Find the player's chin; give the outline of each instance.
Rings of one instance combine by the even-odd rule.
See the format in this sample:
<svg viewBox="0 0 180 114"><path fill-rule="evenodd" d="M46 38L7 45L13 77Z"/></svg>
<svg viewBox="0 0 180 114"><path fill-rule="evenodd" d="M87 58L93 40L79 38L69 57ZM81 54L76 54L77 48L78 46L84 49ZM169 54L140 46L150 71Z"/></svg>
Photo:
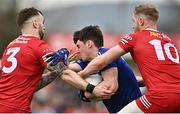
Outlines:
<svg viewBox="0 0 180 114"><path fill-rule="evenodd" d="M84 61L87 61L87 59L83 57L80 58Z"/></svg>

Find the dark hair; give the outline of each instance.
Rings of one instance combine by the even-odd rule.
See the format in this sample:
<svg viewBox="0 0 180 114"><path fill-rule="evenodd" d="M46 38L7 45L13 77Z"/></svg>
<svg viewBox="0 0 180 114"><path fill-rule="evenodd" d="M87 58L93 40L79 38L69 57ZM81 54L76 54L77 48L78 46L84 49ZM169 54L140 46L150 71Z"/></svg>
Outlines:
<svg viewBox="0 0 180 114"><path fill-rule="evenodd" d="M16 21L17 21L18 26L22 28L23 25L25 21L26 21L30 18L32 17L40 14L43 15L41 11L33 7L29 8L27 8L23 9L18 13Z"/></svg>
<svg viewBox="0 0 180 114"><path fill-rule="evenodd" d="M99 48L103 46L104 42L103 40L103 36L101 31L99 27L100 26L94 26L90 25L90 26L85 27L79 31L76 31L74 34L74 36L77 38L73 38L75 44L76 42L77 44L78 39L79 40L85 43L86 41L90 40L94 42L95 46Z"/></svg>
<svg viewBox="0 0 180 114"><path fill-rule="evenodd" d="M75 31L73 35L73 39L75 45L79 39L80 31Z"/></svg>
<svg viewBox="0 0 180 114"><path fill-rule="evenodd" d="M159 12L155 5L147 4L142 4L144 5L139 5L135 7L134 12L135 15L142 14L148 17L148 19L149 19L156 22L158 20L159 16Z"/></svg>

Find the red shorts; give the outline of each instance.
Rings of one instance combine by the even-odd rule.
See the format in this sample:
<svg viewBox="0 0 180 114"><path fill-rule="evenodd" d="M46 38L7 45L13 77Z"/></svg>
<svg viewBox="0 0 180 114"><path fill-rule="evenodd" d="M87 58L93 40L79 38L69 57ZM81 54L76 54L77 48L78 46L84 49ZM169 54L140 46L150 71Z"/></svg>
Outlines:
<svg viewBox="0 0 180 114"><path fill-rule="evenodd" d="M26 111L24 110L11 107L1 104L0 105L0 113L30 113L30 111Z"/></svg>
<svg viewBox="0 0 180 114"><path fill-rule="evenodd" d="M147 93L136 100L136 102L138 106L143 112L148 113L154 113L152 112L161 113L169 113L167 112L175 113L180 112L180 94L178 93L171 93L155 92L147 92Z"/></svg>

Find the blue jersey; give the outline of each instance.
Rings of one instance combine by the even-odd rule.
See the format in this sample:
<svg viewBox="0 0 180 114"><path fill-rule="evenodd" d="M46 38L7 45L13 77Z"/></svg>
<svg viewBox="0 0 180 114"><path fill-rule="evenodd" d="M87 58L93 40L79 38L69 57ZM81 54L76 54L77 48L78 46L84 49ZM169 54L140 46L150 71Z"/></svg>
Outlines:
<svg viewBox="0 0 180 114"><path fill-rule="evenodd" d="M135 78L134 74L131 69L129 65L120 57L119 58L111 63L101 70L100 69L99 73L103 72L103 71L113 67L117 67L118 71L118 82L119 86L118 89L114 95L109 99L103 100L103 102L107 109L110 113L115 113L121 110L121 109L132 101L140 97L141 95L141 93L136 79ZM83 70L87 65L89 63L82 60L78 60L76 63L80 65ZM98 55L100 55L104 53L109 49L106 48L100 48L99 51Z"/></svg>

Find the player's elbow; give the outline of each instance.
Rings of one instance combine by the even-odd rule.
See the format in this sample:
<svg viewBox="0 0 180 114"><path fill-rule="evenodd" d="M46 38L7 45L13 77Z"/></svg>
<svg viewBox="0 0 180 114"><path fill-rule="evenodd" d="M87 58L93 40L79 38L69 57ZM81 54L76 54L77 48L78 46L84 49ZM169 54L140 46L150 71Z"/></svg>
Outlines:
<svg viewBox="0 0 180 114"><path fill-rule="evenodd" d="M118 89L118 83L114 83L116 82L112 83L109 83L108 87L111 92L111 94L116 92Z"/></svg>
<svg viewBox="0 0 180 114"><path fill-rule="evenodd" d="M115 93L118 89L118 83L116 83L112 85L111 88L110 88L113 93Z"/></svg>

